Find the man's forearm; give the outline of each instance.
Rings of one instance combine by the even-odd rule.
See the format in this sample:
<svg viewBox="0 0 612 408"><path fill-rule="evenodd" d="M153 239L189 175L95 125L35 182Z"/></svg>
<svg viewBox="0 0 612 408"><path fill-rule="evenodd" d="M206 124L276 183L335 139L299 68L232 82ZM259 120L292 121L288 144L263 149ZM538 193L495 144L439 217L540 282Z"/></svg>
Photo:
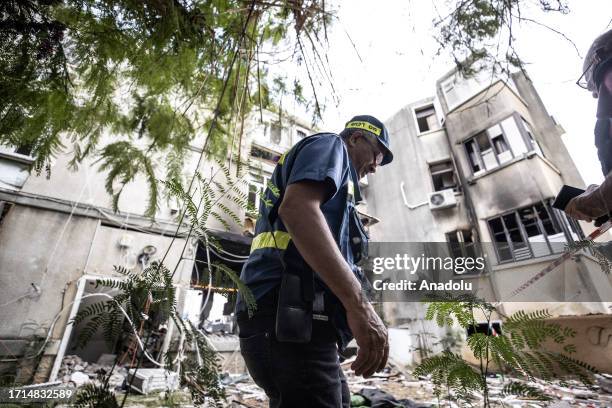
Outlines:
<svg viewBox="0 0 612 408"><path fill-rule="evenodd" d="M594 219L607 214L612 210L612 174L609 174L601 185L595 188L590 188L584 193L570 201L570 216L572 211L582 214Z"/></svg>
<svg viewBox="0 0 612 408"><path fill-rule="evenodd" d="M361 285L342 256L321 211L317 206L305 205L298 209L290 207L283 208L280 215L298 250L305 260L322 279L343 304L347 308L358 306L362 302Z"/></svg>

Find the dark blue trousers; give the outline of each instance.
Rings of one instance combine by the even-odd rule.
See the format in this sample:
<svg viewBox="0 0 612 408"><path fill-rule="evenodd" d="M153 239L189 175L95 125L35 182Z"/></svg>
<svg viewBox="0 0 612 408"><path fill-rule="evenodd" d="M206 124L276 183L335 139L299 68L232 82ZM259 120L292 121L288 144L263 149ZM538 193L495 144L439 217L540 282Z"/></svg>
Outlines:
<svg viewBox="0 0 612 408"><path fill-rule="evenodd" d="M240 332L240 348L248 370L255 383L263 389L269 398L271 408L294 408L298 407L311 408L348 408L350 404L350 393L340 365L335 331L329 322L313 321L312 341L308 343L298 343L278 342L275 337L275 317L273 305L268 306L259 304L256 314L250 319L239 313L238 324Z"/></svg>

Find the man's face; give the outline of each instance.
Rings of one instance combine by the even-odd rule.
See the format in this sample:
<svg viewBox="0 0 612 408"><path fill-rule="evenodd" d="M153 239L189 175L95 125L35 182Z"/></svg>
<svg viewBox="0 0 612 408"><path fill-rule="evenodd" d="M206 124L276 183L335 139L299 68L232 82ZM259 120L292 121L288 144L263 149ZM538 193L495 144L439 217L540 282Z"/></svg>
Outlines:
<svg viewBox="0 0 612 408"><path fill-rule="evenodd" d="M375 173L376 169L381 163L384 157L384 153L377 141L373 140L373 137L369 137L365 132L353 132L349 138L347 146L353 164L360 179L369 173Z"/></svg>

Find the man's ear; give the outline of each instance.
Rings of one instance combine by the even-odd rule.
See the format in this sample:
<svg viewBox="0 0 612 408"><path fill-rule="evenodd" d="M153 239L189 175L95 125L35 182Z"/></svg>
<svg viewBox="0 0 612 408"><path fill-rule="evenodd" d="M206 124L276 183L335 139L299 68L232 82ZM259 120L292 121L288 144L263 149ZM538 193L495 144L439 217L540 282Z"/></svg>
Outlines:
<svg viewBox="0 0 612 408"><path fill-rule="evenodd" d="M353 147L356 145L358 139L361 135L362 134L358 131L354 131L351 135L347 137L346 142L348 146Z"/></svg>

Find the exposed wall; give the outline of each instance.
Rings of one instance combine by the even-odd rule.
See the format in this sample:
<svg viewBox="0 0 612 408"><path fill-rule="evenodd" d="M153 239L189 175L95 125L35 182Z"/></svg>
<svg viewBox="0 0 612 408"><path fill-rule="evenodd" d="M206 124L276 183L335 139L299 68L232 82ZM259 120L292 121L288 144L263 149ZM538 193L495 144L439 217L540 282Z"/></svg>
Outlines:
<svg viewBox="0 0 612 408"><path fill-rule="evenodd" d="M0 228L0 298L4 303L30 291L32 282L40 287L41 293L39 297L23 299L3 307L0 316L0 337L24 337L32 333L33 324L49 326L63 304L68 304L73 298L74 283L83 273L98 221L90 218L74 217L67 223L69 215L52 211L48 211L16 205L9 211Z"/></svg>

